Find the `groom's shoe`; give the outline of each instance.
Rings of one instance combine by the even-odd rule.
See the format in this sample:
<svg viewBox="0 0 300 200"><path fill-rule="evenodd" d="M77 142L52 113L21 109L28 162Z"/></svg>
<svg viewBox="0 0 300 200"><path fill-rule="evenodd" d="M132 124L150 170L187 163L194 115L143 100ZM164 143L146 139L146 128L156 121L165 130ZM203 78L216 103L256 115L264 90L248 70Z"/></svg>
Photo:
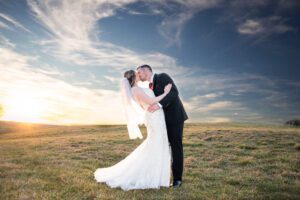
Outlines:
<svg viewBox="0 0 300 200"><path fill-rule="evenodd" d="M175 187L176 188L181 186L182 185L182 181L178 180L176 181L174 181L172 185L172 187Z"/></svg>

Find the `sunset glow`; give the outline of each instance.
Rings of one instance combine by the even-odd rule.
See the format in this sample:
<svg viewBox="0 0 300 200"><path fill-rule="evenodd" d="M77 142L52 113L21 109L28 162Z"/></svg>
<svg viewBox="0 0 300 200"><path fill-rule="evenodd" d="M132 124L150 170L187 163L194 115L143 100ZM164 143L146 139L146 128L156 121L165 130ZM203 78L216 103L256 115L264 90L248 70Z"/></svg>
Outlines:
<svg viewBox="0 0 300 200"><path fill-rule="evenodd" d="M155 73L167 73L173 78L179 91L179 94L189 116L188 122L263 122L281 124L288 120L300 118L300 80L299 55L300 50L299 29L299 11L300 5L298 1L266 0L225 1L189 0L183 1L175 0L153 1L127 0L101 1L87 0L82 2L63 0L10 0L0 2L0 107L4 110L0 115L0 120L6 120L60 124L125 124L125 118L120 97L120 82L126 70L134 69L143 64L149 64Z"/></svg>
<svg viewBox="0 0 300 200"><path fill-rule="evenodd" d="M47 105L43 104L43 102L38 100L38 94L28 91L15 91L8 95L3 104L4 104L5 111L4 109L4 115L3 119L6 120L18 121L29 122L44 122L41 118L42 114L45 114Z"/></svg>

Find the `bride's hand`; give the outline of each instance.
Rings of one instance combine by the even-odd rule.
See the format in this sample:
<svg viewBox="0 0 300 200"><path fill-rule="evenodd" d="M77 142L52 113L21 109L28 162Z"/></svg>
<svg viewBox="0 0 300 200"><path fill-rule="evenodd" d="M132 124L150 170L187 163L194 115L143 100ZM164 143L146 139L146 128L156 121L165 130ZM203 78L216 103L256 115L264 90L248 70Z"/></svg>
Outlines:
<svg viewBox="0 0 300 200"><path fill-rule="evenodd" d="M164 91L167 95L170 91L172 87L172 85L170 82L169 84L165 86Z"/></svg>

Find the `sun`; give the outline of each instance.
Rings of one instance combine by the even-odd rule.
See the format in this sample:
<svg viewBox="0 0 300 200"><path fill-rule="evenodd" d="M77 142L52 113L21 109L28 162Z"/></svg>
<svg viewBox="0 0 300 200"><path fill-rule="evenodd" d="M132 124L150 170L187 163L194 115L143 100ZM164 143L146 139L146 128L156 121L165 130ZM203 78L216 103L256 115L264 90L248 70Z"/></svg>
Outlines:
<svg viewBox="0 0 300 200"><path fill-rule="evenodd" d="M31 91L26 90L22 91L18 91L10 92L10 93L7 97L4 104L4 114L3 119L6 120L18 121L27 122L42 122L41 118L45 107L42 102L43 101L39 100L38 93Z"/></svg>

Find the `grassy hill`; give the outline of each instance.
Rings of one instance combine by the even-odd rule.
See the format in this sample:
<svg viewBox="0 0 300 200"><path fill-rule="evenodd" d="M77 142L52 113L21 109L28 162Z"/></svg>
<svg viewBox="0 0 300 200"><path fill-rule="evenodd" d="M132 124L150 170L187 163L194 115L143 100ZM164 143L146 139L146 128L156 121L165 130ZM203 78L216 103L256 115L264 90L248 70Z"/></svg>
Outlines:
<svg viewBox="0 0 300 200"><path fill-rule="evenodd" d="M125 157L143 141L139 140L128 140L126 126L55 126L5 122L0 122L0 199L151 199L300 199L300 129L281 126L277 127L258 125L234 124L187 124L184 133L184 151L185 155L184 184L180 189L164 188L157 190L136 190L125 192L120 189L112 189L103 184L94 182L93 173L96 168L111 166Z"/></svg>

